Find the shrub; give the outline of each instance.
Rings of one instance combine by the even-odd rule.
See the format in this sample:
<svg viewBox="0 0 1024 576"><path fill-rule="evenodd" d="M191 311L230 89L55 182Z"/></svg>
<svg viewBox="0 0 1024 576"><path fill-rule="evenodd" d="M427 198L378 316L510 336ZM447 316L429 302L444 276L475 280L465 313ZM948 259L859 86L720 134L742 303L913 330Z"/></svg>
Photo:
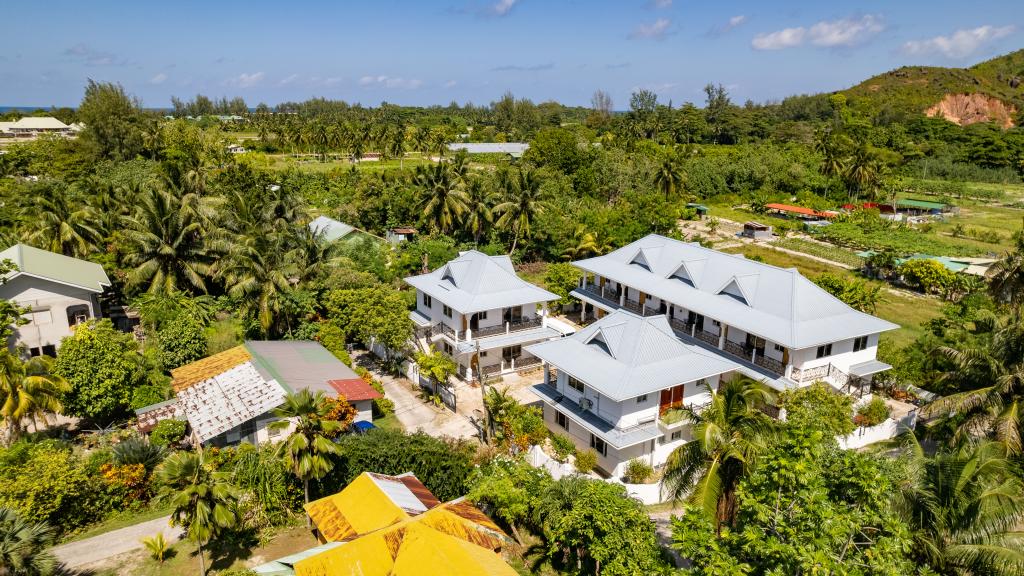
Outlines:
<svg viewBox="0 0 1024 576"><path fill-rule="evenodd" d="M943 266L940 262L929 259L913 259L905 262L899 266L898 272L907 284L926 293L942 293L953 282L955 274Z"/></svg>
<svg viewBox="0 0 1024 576"><path fill-rule="evenodd" d="M567 435L555 433L553 433L549 436L551 441L551 446L557 460L564 463L575 451L575 446L572 440Z"/></svg>
<svg viewBox="0 0 1024 576"><path fill-rule="evenodd" d="M140 464L144 466L146 470L152 470L162 461L166 454L166 450L163 446L150 443L141 438L133 437L119 443L113 447L113 463L118 466Z"/></svg>
<svg viewBox="0 0 1024 576"><path fill-rule="evenodd" d="M161 421L157 424L150 434L150 443L155 446L168 447L175 445L185 437L186 425L184 421L170 419Z"/></svg>
<svg viewBox="0 0 1024 576"><path fill-rule="evenodd" d="M810 386L783 392L779 399L779 406L786 410L786 425L798 429L817 430L833 436L850 434L855 427L851 419L853 400L850 396L834 392L827 384L816 382Z"/></svg>
<svg viewBox="0 0 1024 576"><path fill-rule="evenodd" d="M169 548L168 544L161 531L153 537L142 539L142 542L149 552L153 560L157 561L162 565Z"/></svg>
<svg viewBox="0 0 1024 576"><path fill-rule="evenodd" d="M861 426L873 426L883 423L889 416L891 411L884 399L878 396L874 396L869 402L858 408L855 418L855 423Z"/></svg>
<svg viewBox="0 0 1024 576"><path fill-rule="evenodd" d="M157 335L160 363L165 370L170 370L195 361L206 356L208 343L204 325L191 315L181 315L167 324L158 331Z"/></svg>
<svg viewBox="0 0 1024 576"><path fill-rule="evenodd" d="M626 482L633 484L641 484L646 482L654 473L653 467L646 461L639 459L631 459L627 465L624 477Z"/></svg>
<svg viewBox="0 0 1024 576"><path fill-rule="evenodd" d="M96 482L82 461L63 445L53 442L44 442L0 451L0 480L5 488L0 493L0 507L9 507L18 512L20 516L31 522L46 522L61 531L66 532L85 525L102 517L110 509L110 500L103 494L103 482Z"/></svg>
<svg viewBox="0 0 1024 576"><path fill-rule="evenodd" d="M575 453L575 467L578 472L585 474L591 472L597 465L598 455L594 450L590 449L578 450Z"/></svg>

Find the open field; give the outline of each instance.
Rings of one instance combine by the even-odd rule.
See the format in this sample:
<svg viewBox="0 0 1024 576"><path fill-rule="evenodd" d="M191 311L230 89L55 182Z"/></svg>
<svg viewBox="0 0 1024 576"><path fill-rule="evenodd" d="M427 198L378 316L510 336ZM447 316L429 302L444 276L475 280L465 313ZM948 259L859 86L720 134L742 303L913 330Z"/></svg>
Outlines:
<svg viewBox="0 0 1024 576"><path fill-rule="evenodd" d="M336 170L348 170L354 168L359 171L370 172L378 172L390 169L398 169L402 164L406 168L429 164L433 162L421 157L408 157L402 162L396 159L381 161L366 161L354 164L346 160L333 159L323 162L311 158L297 159L284 155L271 155L271 168L277 170L285 170L293 168L308 172L319 173L330 172Z"/></svg>

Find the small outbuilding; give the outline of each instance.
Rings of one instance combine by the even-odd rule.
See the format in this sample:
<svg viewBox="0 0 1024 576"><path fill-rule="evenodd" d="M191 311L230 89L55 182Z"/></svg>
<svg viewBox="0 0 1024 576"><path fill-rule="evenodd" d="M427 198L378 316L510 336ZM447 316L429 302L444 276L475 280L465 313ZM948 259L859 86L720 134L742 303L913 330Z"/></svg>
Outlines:
<svg viewBox="0 0 1024 576"><path fill-rule="evenodd" d="M743 224L742 236L756 240L771 240L773 237L773 230L772 226L766 225L753 221L749 221Z"/></svg>

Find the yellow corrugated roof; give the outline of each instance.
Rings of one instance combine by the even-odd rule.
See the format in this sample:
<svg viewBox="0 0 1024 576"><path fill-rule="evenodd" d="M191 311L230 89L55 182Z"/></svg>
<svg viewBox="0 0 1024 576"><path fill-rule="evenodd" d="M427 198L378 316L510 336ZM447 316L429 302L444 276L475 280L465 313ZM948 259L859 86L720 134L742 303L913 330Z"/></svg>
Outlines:
<svg viewBox="0 0 1024 576"><path fill-rule="evenodd" d="M380 488L369 474L363 473L340 492L307 504L305 508L325 541L344 541L395 524L411 517L384 492Z"/></svg>
<svg viewBox="0 0 1024 576"><path fill-rule="evenodd" d="M417 520L430 512L412 520L375 532L309 558L301 560L294 565L296 576L471 576L482 575L513 576L517 574L496 552L439 531Z"/></svg>
<svg viewBox="0 0 1024 576"><path fill-rule="evenodd" d="M240 345L197 361L172 370L172 386L175 392L179 392L197 383L211 378L252 359L245 347Z"/></svg>

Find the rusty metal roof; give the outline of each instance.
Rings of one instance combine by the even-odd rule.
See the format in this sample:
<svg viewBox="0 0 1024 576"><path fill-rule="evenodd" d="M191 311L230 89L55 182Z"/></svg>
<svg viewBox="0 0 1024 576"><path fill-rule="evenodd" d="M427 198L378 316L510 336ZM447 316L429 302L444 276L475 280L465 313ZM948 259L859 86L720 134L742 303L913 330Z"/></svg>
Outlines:
<svg viewBox="0 0 1024 576"><path fill-rule="evenodd" d="M179 392L207 379L214 377L252 359L245 347L240 345L178 368L171 370L172 385L175 392Z"/></svg>

